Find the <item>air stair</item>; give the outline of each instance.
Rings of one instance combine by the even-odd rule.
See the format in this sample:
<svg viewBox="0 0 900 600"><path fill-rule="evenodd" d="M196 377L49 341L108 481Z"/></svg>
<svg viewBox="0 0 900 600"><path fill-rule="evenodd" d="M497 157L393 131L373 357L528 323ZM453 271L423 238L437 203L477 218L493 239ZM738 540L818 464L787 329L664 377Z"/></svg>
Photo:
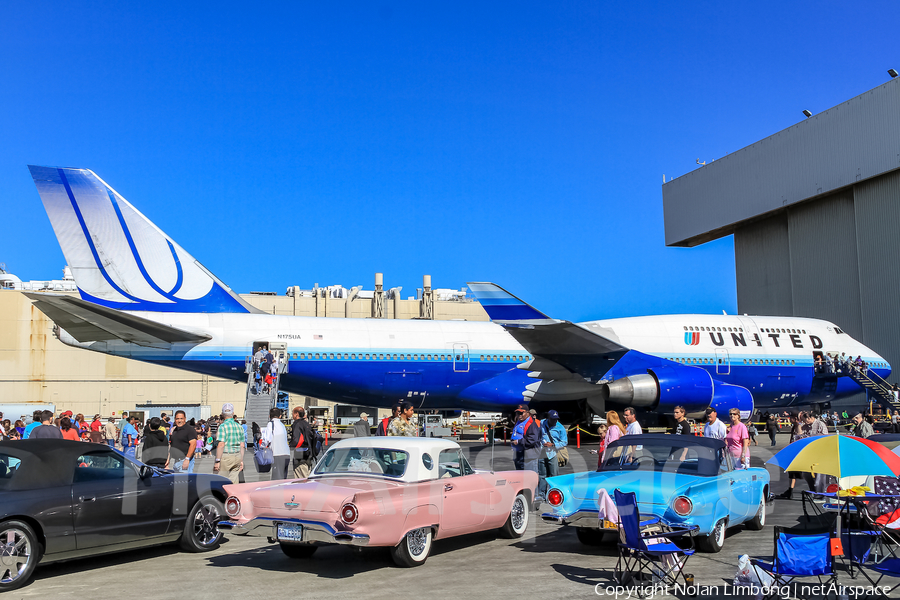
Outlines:
<svg viewBox="0 0 900 600"><path fill-rule="evenodd" d="M895 411L900 411L900 404L893 394L890 384L871 370L864 371L859 367L855 365L851 365L847 374L858 384L863 387L868 391L870 398L877 400L882 405Z"/></svg>
<svg viewBox="0 0 900 600"><path fill-rule="evenodd" d="M247 378L246 400L244 414L244 419L247 424L247 440L248 444L253 442L252 435L252 425L255 421L261 430L269 420L269 411L275 406L282 374L287 372L287 361L281 361L278 365L278 376L268 392L264 392L264 386L260 385L260 392L256 394L256 385L254 364L252 360L245 360L245 371Z"/></svg>

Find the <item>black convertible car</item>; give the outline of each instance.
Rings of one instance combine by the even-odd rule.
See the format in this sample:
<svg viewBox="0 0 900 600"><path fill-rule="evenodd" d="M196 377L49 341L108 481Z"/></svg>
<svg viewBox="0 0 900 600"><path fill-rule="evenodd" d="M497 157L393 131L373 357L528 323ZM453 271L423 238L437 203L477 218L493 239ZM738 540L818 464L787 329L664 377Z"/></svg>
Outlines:
<svg viewBox="0 0 900 600"><path fill-rule="evenodd" d="M38 439L0 442L0 592L15 589L27 583L39 561L46 563L178 541L187 551L200 552L216 548L222 539L215 520L225 514L222 504L226 497L222 486L231 482L225 477L201 474L176 474L147 466L127 458L107 445L63 440Z"/></svg>

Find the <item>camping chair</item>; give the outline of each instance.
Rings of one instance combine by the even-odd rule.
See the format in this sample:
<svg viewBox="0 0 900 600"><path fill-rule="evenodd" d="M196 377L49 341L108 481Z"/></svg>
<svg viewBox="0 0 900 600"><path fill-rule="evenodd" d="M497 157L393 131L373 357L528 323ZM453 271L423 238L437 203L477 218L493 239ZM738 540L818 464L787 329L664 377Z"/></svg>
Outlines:
<svg viewBox="0 0 900 600"><path fill-rule="evenodd" d="M663 585L676 585L679 575L687 587L684 569L688 558L695 553L693 536L698 527L679 527L667 525L656 519L652 521L663 526L663 533L641 534L641 523L635 493L623 493L616 489L614 494L620 522L622 540L618 545L619 556L615 569L615 579L619 585L625 585L628 579L639 580L644 573L658 577ZM682 549L671 542L670 538L683 536L690 535L691 549Z"/></svg>
<svg viewBox="0 0 900 600"><path fill-rule="evenodd" d="M820 583L837 583L831 547L833 527L810 528L800 527L787 528L775 526L774 531L774 552L770 562L752 558L751 563L768 573L774 580L770 587L775 589L788 584L792 579L816 576ZM823 576L828 577L823 582Z"/></svg>

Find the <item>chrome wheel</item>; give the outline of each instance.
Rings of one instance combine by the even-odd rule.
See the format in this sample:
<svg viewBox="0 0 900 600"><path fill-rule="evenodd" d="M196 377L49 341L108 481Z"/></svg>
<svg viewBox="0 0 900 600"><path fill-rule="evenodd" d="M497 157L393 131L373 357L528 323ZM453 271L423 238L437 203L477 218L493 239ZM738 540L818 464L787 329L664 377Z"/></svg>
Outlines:
<svg viewBox="0 0 900 600"><path fill-rule="evenodd" d="M211 545L217 542L220 535L216 523L216 519L221 516L218 506L212 502L205 502L196 512L193 524L193 536L199 546L204 547Z"/></svg>
<svg viewBox="0 0 900 600"><path fill-rule="evenodd" d="M407 544L410 555L415 558L422 556L425 552L427 547L430 530L427 528L421 528L409 532L407 535Z"/></svg>
<svg viewBox="0 0 900 600"><path fill-rule="evenodd" d="M764 497L760 504L758 511L758 519L761 529L765 525L766 519L766 506L765 499Z"/></svg>
<svg viewBox="0 0 900 600"><path fill-rule="evenodd" d="M17 581L28 570L34 555L34 549L26 531L14 526L0 527L0 584L6 585Z"/></svg>
<svg viewBox="0 0 900 600"><path fill-rule="evenodd" d="M715 542L720 548L724 545L726 528L724 519L718 521L716 525L714 530L713 535Z"/></svg>
<svg viewBox="0 0 900 600"><path fill-rule="evenodd" d="M513 528L517 531L521 531L525 526L527 522L527 508L524 499L520 496L516 498L512 507L510 517Z"/></svg>

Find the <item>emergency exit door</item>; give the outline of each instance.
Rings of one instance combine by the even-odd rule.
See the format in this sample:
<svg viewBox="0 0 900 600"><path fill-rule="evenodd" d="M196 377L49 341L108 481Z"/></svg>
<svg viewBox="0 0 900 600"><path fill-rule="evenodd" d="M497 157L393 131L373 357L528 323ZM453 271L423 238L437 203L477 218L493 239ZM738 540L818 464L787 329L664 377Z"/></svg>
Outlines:
<svg viewBox="0 0 900 600"><path fill-rule="evenodd" d="M716 374L730 374L730 357L727 349L721 348L716 348Z"/></svg>
<svg viewBox="0 0 900 600"><path fill-rule="evenodd" d="M469 348L467 344L459 343L455 343L453 346L453 366L454 372L469 372Z"/></svg>

